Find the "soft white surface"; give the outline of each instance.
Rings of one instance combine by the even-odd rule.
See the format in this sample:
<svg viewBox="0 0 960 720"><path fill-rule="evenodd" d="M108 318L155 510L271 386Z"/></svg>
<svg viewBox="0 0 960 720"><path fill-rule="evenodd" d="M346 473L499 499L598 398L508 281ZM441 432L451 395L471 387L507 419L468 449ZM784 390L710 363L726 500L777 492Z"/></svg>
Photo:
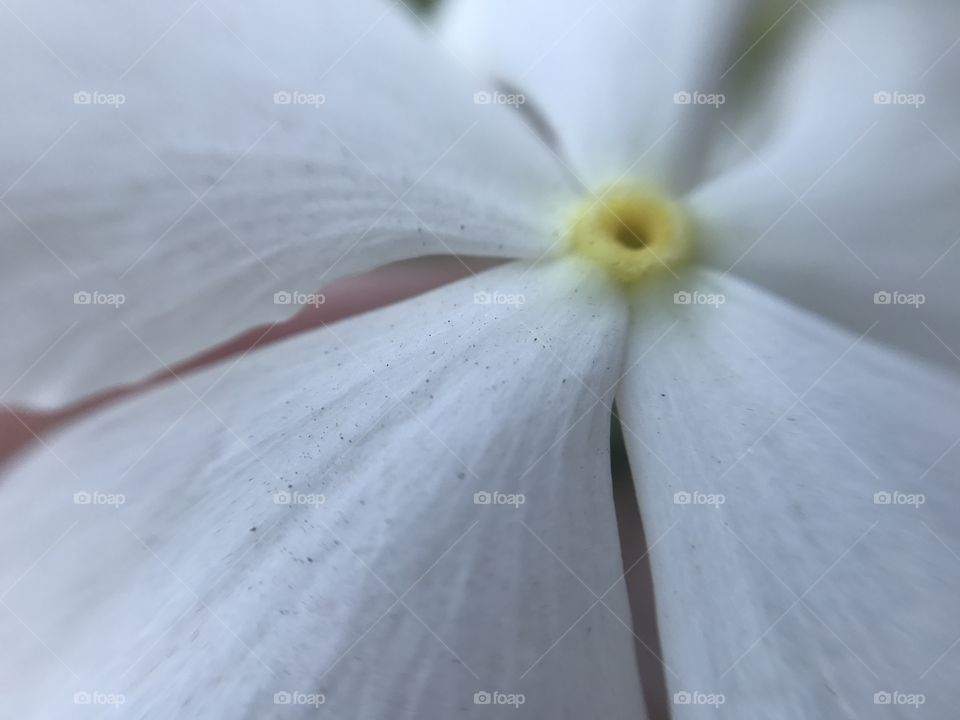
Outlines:
<svg viewBox="0 0 960 720"><path fill-rule="evenodd" d="M140 339L171 365L257 324L289 317L297 308L272 302L275 291L314 292L337 277L403 258L438 252L535 258L551 245L557 209L569 199L564 171L507 107L475 105L473 81L398 4L364 0L272 3L180 0L144 6L117 2L74 3L9 0L0 10L0 62L11 70L0 77L0 124L7 130L0 149L0 232L4 260L0 272L0 391L5 401L53 406L162 369ZM73 305L75 291L126 294L122 307ZM77 92L123 94L123 105L74 104ZM323 95L323 104L276 104L277 92L301 93L293 103Z"/></svg>
<svg viewBox="0 0 960 720"><path fill-rule="evenodd" d="M816 17L804 9L805 29L790 48L783 48L771 93L753 109L754 119L765 118L766 129L730 127L747 146L744 163L714 178L692 195L691 203L703 227L703 249L714 267L732 271L855 329L880 319L872 336L951 364L960 350L957 284L960 265L960 96L955 85L960 69L960 8L954 3L855 2L815 4ZM924 293L926 302L922 307L874 305L874 292ZM925 96L923 105L877 105L873 97L878 91Z"/></svg>
<svg viewBox="0 0 960 720"><path fill-rule="evenodd" d="M684 105L673 102L676 92L718 93L736 74L727 75L749 43L756 22L774 24L783 1L731 0L713 3L691 0L656 2L645 0L606 0L586 3L573 0L451 0L439 20L446 42L469 64L520 89L540 108L559 135L561 148L582 180L594 191L621 179L648 181L676 191L688 188L705 156L705 143L716 128L717 109L709 105Z"/></svg>
<svg viewBox="0 0 960 720"><path fill-rule="evenodd" d="M687 280L685 289L725 295L722 307L674 305L670 294L638 301L627 358L648 354L620 385L618 401L646 532L650 543L659 619L670 691L724 693L726 702L717 714L710 706L674 705L675 720L708 716L752 720L827 718L944 718L954 716L960 659L960 534L956 520L960 455L960 384L956 379L833 326L744 282L705 273ZM925 693L925 705L874 705L875 692ZM922 506L874 504L877 491L925 495ZM674 503L677 492L725 495L723 505Z"/></svg>
<svg viewBox="0 0 960 720"><path fill-rule="evenodd" d="M74 691L122 693L126 701L111 718L317 717L314 708L273 705L275 691L324 692L323 717L356 719L486 717L644 718L611 493L608 408L621 367L626 309L603 285L566 263L532 271L516 263L384 310L294 339L209 370L93 416L35 450L0 484L0 586L6 591L0 611L0 658L5 708L19 718L99 717L104 707L72 705ZM72 504L74 491L124 493L121 509ZM479 690L526 694L520 709L473 704ZM473 504L479 490L525 494L520 508ZM525 294L523 307L474 304L475 291ZM274 504L274 494L281 491L325 494L322 506Z"/></svg>
<svg viewBox="0 0 960 720"><path fill-rule="evenodd" d="M852 328L880 318L875 337L950 364L960 349L955 278L960 266L960 108L954 82L960 70L957 42L960 10L955 4L854 0L826 3L677 2L655 3L610 0L594 3L493 0L454 0L441 22L448 42L467 61L527 92L559 134L561 149L591 192L614 180L646 180L686 195L701 228L703 257L722 272L730 270ZM723 107L675 105L673 95L680 90L724 93ZM925 302L919 313L909 305L876 306L876 292L923 294ZM874 102L877 92L896 97L891 105ZM903 104L911 96L921 96L922 105Z"/></svg>

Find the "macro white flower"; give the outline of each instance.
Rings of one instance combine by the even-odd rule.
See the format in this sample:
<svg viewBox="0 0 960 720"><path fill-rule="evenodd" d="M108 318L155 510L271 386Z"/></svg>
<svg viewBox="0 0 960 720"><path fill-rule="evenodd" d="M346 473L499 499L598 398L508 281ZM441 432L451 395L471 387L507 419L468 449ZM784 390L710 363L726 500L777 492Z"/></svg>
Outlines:
<svg viewBox="0 0 960 720"><path fill-rule="evenodd" d="M453 0L435 34L397 5L370 1L51 3L3 0L0 55L5 60L0 210L3 249L0 369L6 406L55 408L162 371L253 327L291 316L293 303L335 280L405 258L441 253L514 259L467 281L234 358L104 408L37 443L0 480L0 678L5 709L17 717L637 718L646 716L612 498L608 436L613 402L618 406L652 562L663 663L673 717L790 718L949 717L960 663L960 540L956 520L960 398L956 291L960 133L956 87L960 11L944 3L677 1Z"/></svg>

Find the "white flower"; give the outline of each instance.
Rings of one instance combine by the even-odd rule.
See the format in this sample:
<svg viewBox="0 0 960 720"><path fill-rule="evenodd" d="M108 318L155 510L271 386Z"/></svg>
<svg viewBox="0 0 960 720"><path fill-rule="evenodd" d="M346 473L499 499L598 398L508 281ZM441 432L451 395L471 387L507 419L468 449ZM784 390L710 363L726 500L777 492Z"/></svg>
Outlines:
<svg viewBox="0 0 960 720"><path fill-rule="evenodd" d="M0 36L5 127L0 170L3 265L0 367L7 404L54 408L160 371L256 325L288 317L333 279L430 252L517 258L515 262L420 297L219 364L93 414L36 447L0 483L0 674L5 706L18 717L65 717L88 711L127 717L438 717L635 718L644 714L609 478L609 420L617 399L653 566L666 680L674 719L711 711L738 718L874 717L878 703L895 716L948 717L959 664L960 535L955 521L960 395L955 375L930 363L955 362L958 207L957 9L889 3L676 3L461 0L448 9L441 44L389 3L351 2L38 3L5 1Z"/></svg>

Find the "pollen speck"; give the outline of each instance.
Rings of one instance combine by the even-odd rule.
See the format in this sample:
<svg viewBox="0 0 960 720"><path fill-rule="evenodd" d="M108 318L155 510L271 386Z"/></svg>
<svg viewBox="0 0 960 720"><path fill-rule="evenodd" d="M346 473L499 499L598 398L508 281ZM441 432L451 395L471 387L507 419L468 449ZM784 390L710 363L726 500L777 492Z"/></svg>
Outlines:
<svg viewBox="0 0 960 720"><path fill-rule="evenodd" d="M631 284L646 276L663 271L674 272L690 258L690 224L682 208L674 201L653 189L633 186L615 186L593 197L588 198L577 208L570 232L571 250L605 267L618 281Z"/></svg>

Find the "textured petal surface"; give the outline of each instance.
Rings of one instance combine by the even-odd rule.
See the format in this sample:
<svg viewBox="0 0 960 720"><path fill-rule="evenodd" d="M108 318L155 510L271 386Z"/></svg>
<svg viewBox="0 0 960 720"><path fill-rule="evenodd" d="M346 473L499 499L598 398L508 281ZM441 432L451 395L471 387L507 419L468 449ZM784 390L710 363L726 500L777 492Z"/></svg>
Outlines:
<svg viewBox="0 0 960 720"><path fill-rule="evenodd" d="M957 472L960 461L960 384L955 377L833 326L742 281L705 274L692 282L698 291L726 300L719 308L704 304L674 305L669 297L640 303L627 362L646 353L620 386L618 402L649 543L664 651L675 719L703 717L723 695L719 717L743 720L781 718L945 718L953 713L960 660L960 554Z"/></svg>
<svg viewBox="0 0 960 720"><path fill-rule="evenodd" d="M744 0L710 3L699 0L679 0L667 3L638 0L604 0L587 4L571 0L452 0L440 23L451 48L466 62L521 90L543 113L559 135L560 145L585 183L594 188L627 177L652 182L677 190L687 187L705 157L707 134L715 130L718 104L703 102L736 76L733 72L749 39L778 25L791 5L780 0L760 3Z"/></svg>
<svg viewBox="0 0 960 720"><path fill-rule="evenodd" d="M752 125L725 131L743 144L747 160L698 190L691 201L705 228L704 248L716 268L733 271L855 329L881 318L872 336L951 363L960 348L957 283L960 262L960 99L955 88L960 66L960 7L951 3L840 2L803 10L807 26L775 75L779 78L765 102L757 106Z"/></svg>
<svg viewBox="0 0 960 720"><path fill-rule="evenodd" d="M0 148L0 236L4 259L0 287L0 390L8 401L55 406L115 384L137 380L257 325L291 316L299 299L338 277L402 258L440 252L536 258L551 244L552 219L568 185L560 167L509 109L475 104L472 83L399 4L367 0L237 4L224 0L180 1L138 8L117 2L39 4L17 0L0 6L0 58L17 72L3 74L0 120L7 131Z"/></svg>
<svg viewBox="0 0 960 720"><path fill-rule="evenodd" d="M296 338L110 409L49 441L4 478L0 544L3 602L0 624L5 704L17 717L100 717L103 706L77 707L72 700L123 695L118 717L315 717L320 693L324 718L561 717L644 718L611 494L608 403L620 370L626 307L580 270L565 264L531 271L516 263L403 304Z"/></svg>

